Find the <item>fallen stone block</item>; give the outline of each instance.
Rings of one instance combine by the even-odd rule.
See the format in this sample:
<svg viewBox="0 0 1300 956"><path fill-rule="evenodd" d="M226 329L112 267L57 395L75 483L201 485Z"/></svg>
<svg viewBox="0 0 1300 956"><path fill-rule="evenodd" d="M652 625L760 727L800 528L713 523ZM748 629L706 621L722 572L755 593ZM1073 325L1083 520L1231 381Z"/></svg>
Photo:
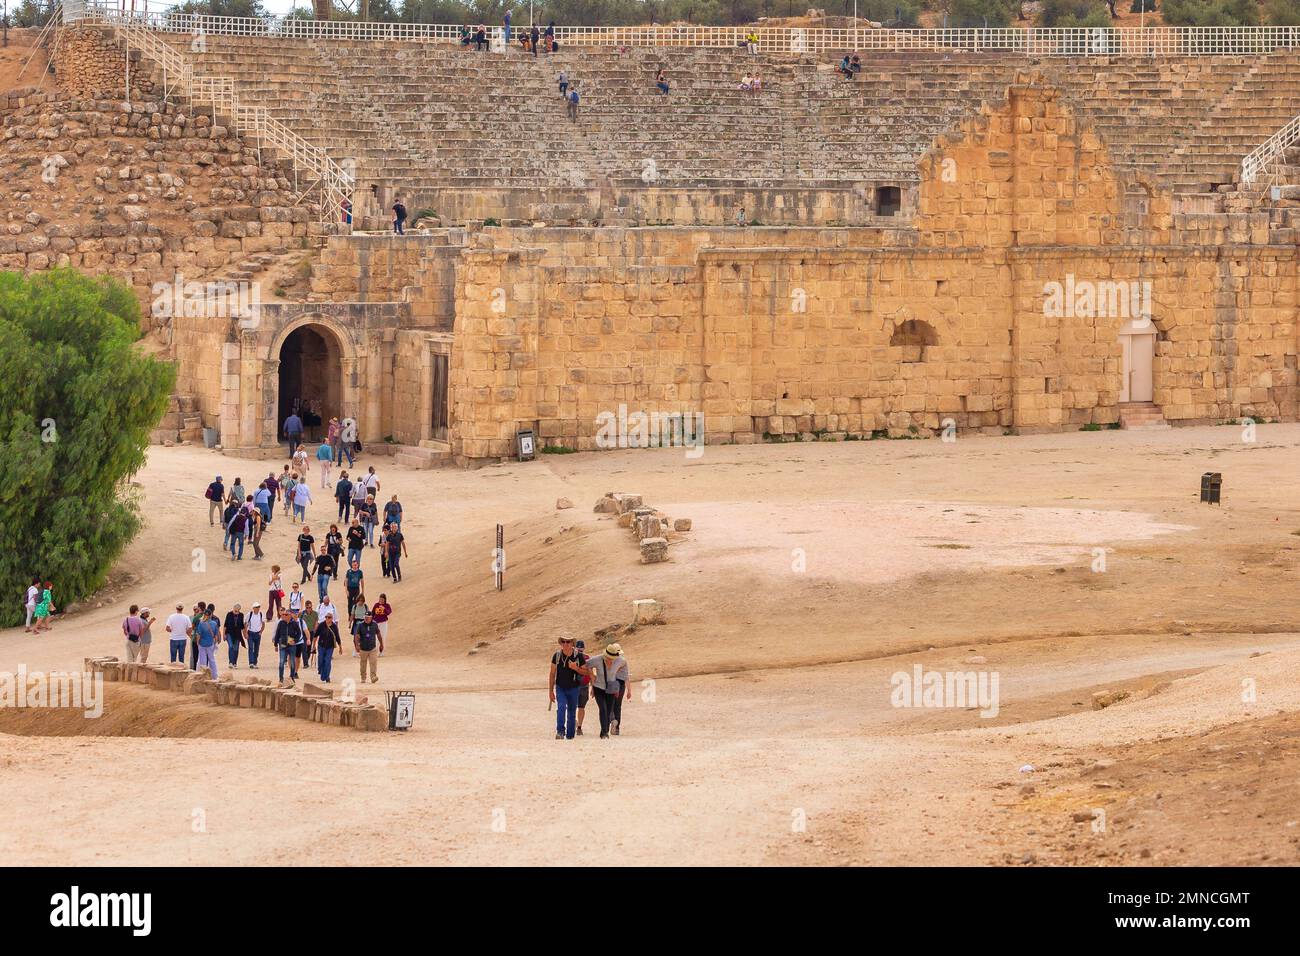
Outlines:
<svg viewBox="0 0 1300 956"><path fill-rule="evenodd" d="M368 705L358 709L356 717L356 728L365 732L380 732L388 730L388 714L379 706Z"/></svg>
<svg viewBox="0 0 1300 956"><path fill-rule="evenodd" d="M618 503L612 494L608 494L596 502L593 511L596 513L602 513L619 514Z"/></svg>
<svg viewBox="0 0 1300 956"><path fill-rule="evenodd" d="M207 685L211 683L209 677L205 674L194 672L188 672L183 683L183 692L189 694L205 694Z"/></svg>
<svg viewBox="0 0 1300 956"><path fill-rule="evenodd" d="M333 689L323 687L319 685L311 683L305 683L302 688L302 695L310 697L322 697L329 698L333 696Z"/></svg>
<svg viewBox="0 0 1300 956"><path fill-rule="evenodd" d="M628 512L643 506L643 501L641 495L621 494L615 494L614 497L620 514Z"/></svg>
<svg viewBox="0 0 1300 956"><path fill-rule="evenodd" d="M664 616L664 606L660 601L653 599L640 599L633 601L633 624L638 626L660 624L665 623Z"/></svg>
<svg viewBox="0 0 1300 956"><path fill-rule="evenodd" d="M680 518L675 520L673 527L675 531L682 532L689 532L692 528L692 519L686 518Z"/></svg>
<svg viewBox="0 0 1300 956"><path fill-rule="evenodd" d="M556 510L564 510L573 508L573 504L571 500L567 498L562 497L556 500Z"/></svg>
<svg viewBox="0 0 1300 956"><path fill-rule="evenodd" d="M634 517L631 513L620 514L617 520L618 527L631 529Z"/></svg>
<svg viewBox="0 0 1300 956"><path fill-rule="evenodd" d="M645 564L662 562L667 560L668 554L668 540L662 537L651 537L642 540L640 544L641 562Z"/></svg>

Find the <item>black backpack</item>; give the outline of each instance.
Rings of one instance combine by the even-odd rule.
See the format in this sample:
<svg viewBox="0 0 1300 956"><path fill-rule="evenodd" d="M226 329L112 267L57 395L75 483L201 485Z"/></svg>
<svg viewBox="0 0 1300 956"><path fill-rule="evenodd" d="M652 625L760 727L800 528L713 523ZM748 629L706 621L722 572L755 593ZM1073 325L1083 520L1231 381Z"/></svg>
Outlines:
<svg viewBox="0 0 1300 956"><path fill-rule="evenodd" d="M234 533L242 533L246 527L248 516L246 512L241 509L233 518L231 524L231 531Z"/></svg>

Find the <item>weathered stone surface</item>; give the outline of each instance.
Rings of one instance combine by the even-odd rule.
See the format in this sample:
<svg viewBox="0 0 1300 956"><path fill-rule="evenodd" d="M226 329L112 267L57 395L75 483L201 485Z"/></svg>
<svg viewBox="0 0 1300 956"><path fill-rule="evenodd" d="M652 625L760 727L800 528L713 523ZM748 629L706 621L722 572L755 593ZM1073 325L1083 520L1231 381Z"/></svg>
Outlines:
<svg viewBox="0 0 1300 956"><path fill-rule="evenodd" d="M668 540L661 537L650 537L642 540L640 544L640 559L642 564L656 563L666 561L668 557Z"/></svg>
<svg viewBox="0 0 1300 956"><path fill-rule="evenodd" d="M660 624L665 623L663 603L654 599L639 599L633 601L633 624L639 626Z"/></svg>
<svg viewBox="0 0 1300 956"><path fill-rule="evenodd" d="M686 518L679 518L674 521L673 526L674 530L678 532L687 532L692 530L692 519Z"/></svg>
<svg viewBox="0 0 1300 956"><path fill-rule="evenodd" d="M1129 698L1131 695L1129 691L1122 690L1113 692L1107 691L1097 692L1092 694L1091 701L1093 710L1100 710L1113 705Z"/></svg>

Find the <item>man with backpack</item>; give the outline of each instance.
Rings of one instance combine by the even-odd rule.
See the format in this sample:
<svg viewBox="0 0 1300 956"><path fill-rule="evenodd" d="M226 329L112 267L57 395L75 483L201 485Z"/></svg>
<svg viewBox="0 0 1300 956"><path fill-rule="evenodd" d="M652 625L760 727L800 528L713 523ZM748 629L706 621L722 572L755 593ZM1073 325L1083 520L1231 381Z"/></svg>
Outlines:
<svg viewBox="0 0 1300 956"><path fill-rule="evenodd" d="M230 549L232 560L242 560L245 541L248 525L249 515L243 508L237 508L234 515L231 519L228 529L230 538ZM236 556L236 544L239 548Z"/></svg>
<svg viewBox="0 0 1300 956"><path fill-rule="evenodd" d="M576 84L569 89L567 97L567 106L568 116L572 122L578 119L580 96Z"/></svg>
<svg viewBox="0 0 1300 956"><path fill-rule="evenodd" d="M576 732L576 721L577 709L587 657L576 649L574 639L563 635L559 640L559 648L552 656L548 681L550 701L556 704L556 739L574 739Z"/></svg>
<svg viewBox="0 0 1300 956"><path fill-rule="evenodd" d="M394 214L394 233L398 235L404 235L404 225L408 214L405 206L399 198L393 203L392 210Z"/></svg>
<svg viewBox="0 0 1300 956"><path fill-rule="evenodd" d="M354 627L354 645L360 659L360 673L362 684L366 681L368 668L372 684L378 681L377 666L378 658L384 649L384 642L377 623L374 622L372 613L368 609L362 620L358 621Z"/></svg>
<svg viewBox="0 0 1300 956"><path fill-rule="evenodd" d="M215 518L222 516L222 506L225 496L225 491L221 475L217 475L214 481L210 483L205 492L205 497L209 502L209 516L210 526L215 526Z"/></svg>
<svg viewBox="0 0 1300 956"><path fill-rule="evenodd" d="M254 602L245 624L247 639L249 669L257 669L261 638L266 624L266 619L261 610L261 602Z"/></svg>
<svg viewBox="0 0 1300 956"><path fill-rule="evenodd" d="M309 526L303 525L297 539L297 559L302 571L301 585L309 582L311 574L310 568L315 552L315 538L310 532Z"/></svg>

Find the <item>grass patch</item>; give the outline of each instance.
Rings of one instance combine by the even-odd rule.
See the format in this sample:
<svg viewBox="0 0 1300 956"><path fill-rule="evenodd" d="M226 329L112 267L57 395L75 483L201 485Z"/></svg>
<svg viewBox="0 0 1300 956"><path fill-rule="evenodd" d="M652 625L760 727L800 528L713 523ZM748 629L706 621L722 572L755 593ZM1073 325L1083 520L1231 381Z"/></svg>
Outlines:
<svg viewBox="0 0 1300 956"><path fill-rule="evenodd" d="M576 453L577 449L570 448L565 446L547 445L541 448L541 454L554 454L559 455Z"/></svg>

